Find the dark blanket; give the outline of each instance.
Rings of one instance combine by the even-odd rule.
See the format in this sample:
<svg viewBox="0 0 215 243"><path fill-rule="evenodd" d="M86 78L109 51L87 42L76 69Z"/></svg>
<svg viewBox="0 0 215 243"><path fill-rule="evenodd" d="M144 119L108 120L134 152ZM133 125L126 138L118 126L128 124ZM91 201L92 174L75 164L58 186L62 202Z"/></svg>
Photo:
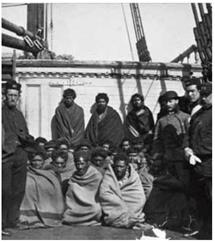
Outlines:
<svg viewBox="0 0 215 243"><path fill-rule="evenodd" d="M68 139L69 143L74 145L78 145L80 140L83 138L84 132L84 113L82 108L75 103L74 103L68 110L62 102L56 109L54 117L52 119L51 130L52 128L52 139L57 139L62 137Z"/></svg>
<svg viewBox="0 0 215 243"><path fill-rule="evenodd" d="M113 108L108 106L106 115L99 123L98 115L99 114L95 111L92 115L88 123L85 133L85 137L90 141L93 146L99 145L108 140L108 141L112 142L113 146L119 146L124 136L123 126L122 123L121 119L119 115Z"/></svg>
<svg viewBox="0 0 215 243"><path fill-rule="evenodd" d="M141 137L145 138L149 131L152 131L154 127L154 121L152 113L148 107L144 106L143 108L144 112L140 114L137 114L136 111L133 110L129 112L126 118L125 125L126 132L128 137L132 139L137 137Z"/></svg>
<svg viewBox="0 0 215 243"><path fill-rule="evenodd" d="M185 194L183 192L180 187L180 184L177 179L170 175L164 175L154 180L153 184L153 188L149 197L145 205L144 209L146 220L148 223L157 225L159 227L168 229L177 230L184 225L187 221L189 217L188 205L188 201Z"/></svg>

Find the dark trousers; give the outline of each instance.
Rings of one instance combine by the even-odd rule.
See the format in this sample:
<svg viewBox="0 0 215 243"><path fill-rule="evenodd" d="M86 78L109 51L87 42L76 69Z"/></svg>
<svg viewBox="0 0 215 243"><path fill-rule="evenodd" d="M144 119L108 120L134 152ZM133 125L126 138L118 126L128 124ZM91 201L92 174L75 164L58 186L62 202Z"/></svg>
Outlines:
<svg viewBox="0 0 215 243"><path fill-rule="evenodd" d="M19 215L19 211L20 207L25 191L26 178L27 168L26 169L27 156L26 152L20 147L18 147L12 157L5 162L3 160L2 169L2 228L9 227L14 227L18 221Z"/></svg>
<svg viewBox="0 0 215 243"><path fill-rule="evenodd" d="M194 170L192 170L191 183L191 196L195 199L197 206L197 211L199 219L202 223L202 226L200 230L199 237L198 239L212 239L212 177L207 177L198 175Z"/></svg>
<svg viewBox="0 0 215 243"><path fill-rule="evenodd" d="M183 188L184 188L184 192L187 194L189 193L190 179L190 172L188 167L185 163L184 161L166 161L167 168L169 172L170 173L174 176L180 181Z"/></svg>

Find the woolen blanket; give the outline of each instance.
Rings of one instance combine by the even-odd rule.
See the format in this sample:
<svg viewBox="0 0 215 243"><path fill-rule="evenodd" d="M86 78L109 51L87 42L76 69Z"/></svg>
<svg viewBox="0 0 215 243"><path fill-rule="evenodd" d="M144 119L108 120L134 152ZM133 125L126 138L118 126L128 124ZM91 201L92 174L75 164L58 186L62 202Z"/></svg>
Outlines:
<svg viewBox="0 0 215 243"><path fill-rule="evenodd" d="M108 106L107 108L107 112L104 118L99 122L98 113L95 111L92 115L88 123L85 133L85 137L90 141L93 146L101 145L103 142L108 141L112 142L114 146L118 147L120 144L124 136L124 132L122 123L121 119L119 115L113 108Z"/></svg>
<svg viewBox="0 0 215 243"><path fill-rule="evenodd" d="M54 226L59 225L61 220L64 209L64 201L63 197L60 183L57 177L53 171L34 169L30 167L27 173L27 177L25 193L21 206L20 211L20 221L26 225L30 227L40 226Z"/></svg>
<svg viewBox="0 0 215 243"><path fill-rule="evenodd" d="M79 176L75 171L73 175L70 179L68 189L66 195L66 209L63 216L63 222L67 224L90 225L99 225L101 216L101 209L100 204L98 201L98 190L102 179L102 175L97 169L92 166L89 166L88 170L83 176Z"/></svg>
<svg viewBox="0 0 215 243"><path fill-rule="evenodd" d="M104 176L103 180L101 184L99 197L104 215L104 221L106 225L117 227L124 227L128 228L133 226L132 225L139 222L143 220L144 216L142 212L145 202L145 196L144 191L142 187L140 179L137 173L130 164L129 169L130 175L126 181L125 181L121 187L110 164L109 167Z"/></svg>
<svg viewBox="0 0 215 243"><path fill-rule="evenodd" d="M82 108L75 103L74 103L68 110L62 102L56 109L55 114L52 120L52 138L56 140L56 139L61 138L66 138L69 142L70 144L74 145L78 145L84 134L84 113Z"/></svg>

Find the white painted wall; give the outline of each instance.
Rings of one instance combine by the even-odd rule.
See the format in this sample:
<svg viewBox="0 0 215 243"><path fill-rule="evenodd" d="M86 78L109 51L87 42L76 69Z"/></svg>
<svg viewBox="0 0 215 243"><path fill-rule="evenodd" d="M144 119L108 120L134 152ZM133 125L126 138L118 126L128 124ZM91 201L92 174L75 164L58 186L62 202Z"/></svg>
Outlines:
<svg viewBox="0 0 215 243"><path fill-rule="evenodd" d="M120 100L120 94L116 79L100 79L92 78L89 82L89 78L74 78L74 81L80 84L68 86L66 83L68 79L63 80L42 78L36 79L28 78L30 79L21 79L19 80L23 87L21 108L26 118L29 129L31 134L36 137L39 136L43 136L50 140L51 136L51 131L50 127L51 119L54 114L56 108L62 97L63 90L70 87L74 89L77 94L76 103L83 107L85 115L85 125L88 122L91 115L90 110L91 107L94 103L96 95L100 92L106 92L108 95L110 100L109 105L118 111L123 120L123 114L120 110L121 105ZM157 100L161 92L160 80L146 79L140 81L143 94L145 97L145 103L152 111L155 117L159 111L159 107ZM123 82L122 86L124 103L122 105L126 112L131 95L138 92L136 83L134 79L128 79ZM179 95L184 95L184 90L180 81L170 80L172 81L164 81L168 90L176 90ZM60 80L63 84L58 84Z"/></svg>
<svg viewBox="0 0 215 243"><path fill-rule="evenodd" d="M19 67L19 64L16 69L17 77L17 81L22 84L21 110L26 118L30 133L35 137L42 136L48 139L51 139L51 120L58 105L62 97L63 91L68 88L73 88L77 94L76 103L83 107L85 115L85 126L90 118L91 114L90 110L95 101L95 96L100 92L104 92L108 94L110 100L108 104L118 111L122 119L127 114L130 97L139 90L141 91L145 98L145 104L152 110L155 119L159 110L159 105L157 102L159 95L167 90L175 90L181 96L185 94L181 80L174 77L162 80L159 77L159 71L155 69L153 70L139 70L142 72L153 74L150 76L146 76L140 79L139 82L132 76L119 79L113 78L109 75L112 69L104 66L99 68L82 66L69 67L65 68L59 67L36 67ZM90 74L94 73L107 74L107 76L98 77ZM182 71L179 67L175 72L176 76L182 75ZM127 70L127 71L122 68L122 72L135 73L135 69ZM171 71L172 75L174 71Z"/></svg>

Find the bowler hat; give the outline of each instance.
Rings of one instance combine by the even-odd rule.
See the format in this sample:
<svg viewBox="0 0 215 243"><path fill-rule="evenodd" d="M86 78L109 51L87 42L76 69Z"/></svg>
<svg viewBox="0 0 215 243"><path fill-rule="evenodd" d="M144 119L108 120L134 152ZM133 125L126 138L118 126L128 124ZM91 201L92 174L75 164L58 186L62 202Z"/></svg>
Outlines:
<svg viewBox="0 0 215 243"><path fill-rule="evenodd" d="M167 91L164 95L166 101L173 99L179 99L179 98L176 92L174 91Z"/></svg>

